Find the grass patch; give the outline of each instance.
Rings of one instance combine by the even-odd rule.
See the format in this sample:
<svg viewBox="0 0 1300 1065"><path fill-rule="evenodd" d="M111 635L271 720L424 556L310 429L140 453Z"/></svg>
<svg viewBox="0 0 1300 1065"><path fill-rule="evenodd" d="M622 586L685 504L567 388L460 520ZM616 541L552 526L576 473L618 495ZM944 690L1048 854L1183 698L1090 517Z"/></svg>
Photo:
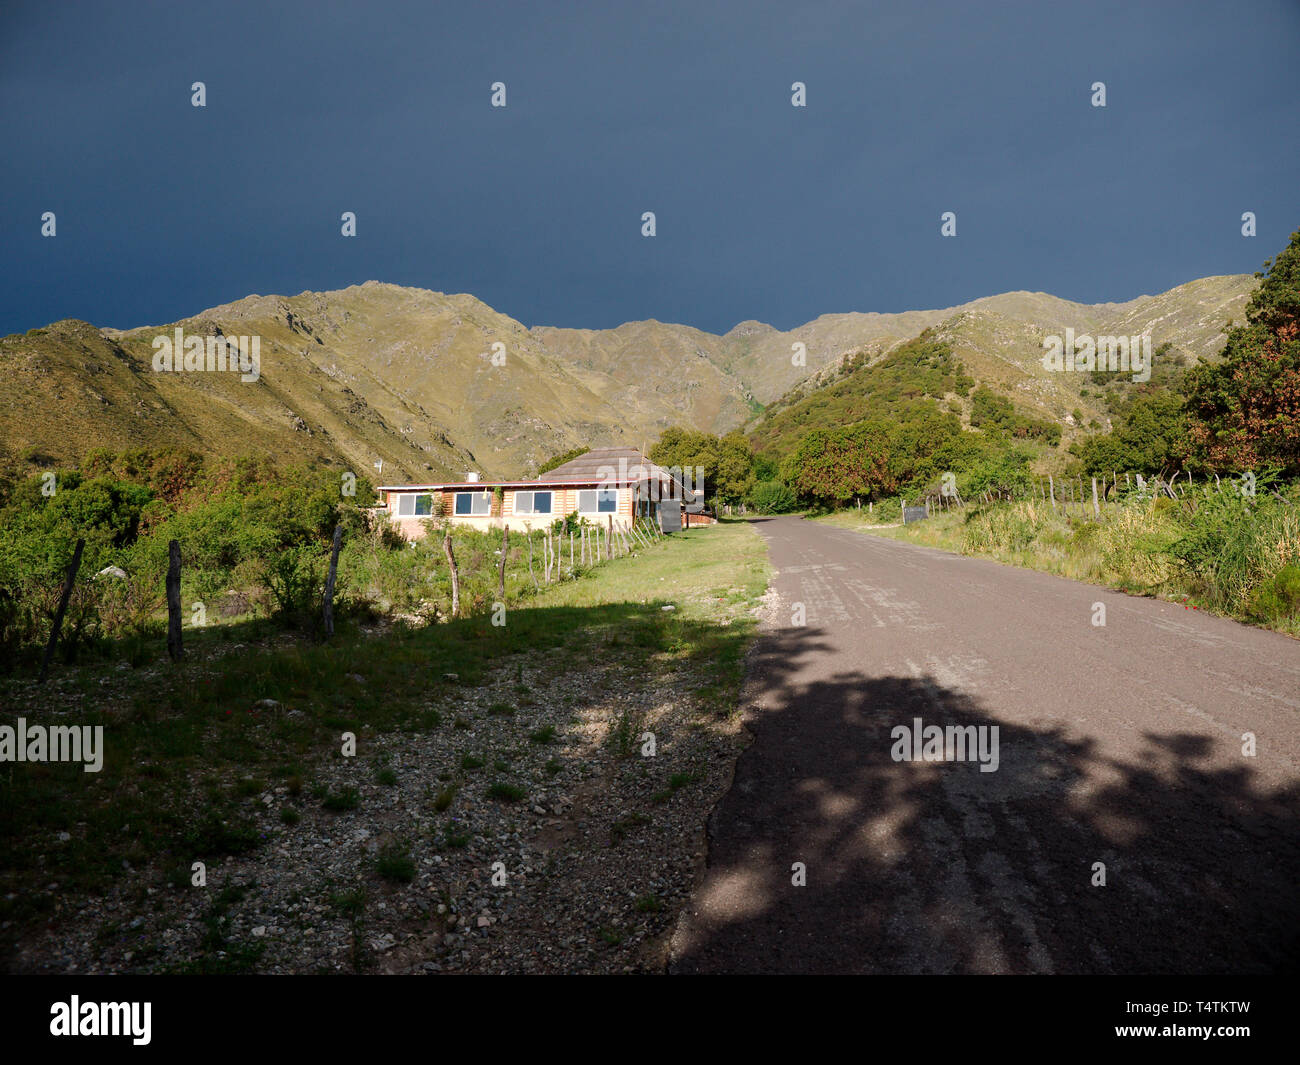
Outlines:
<svg viewBox="0 0 1300 1065"><path fill-rule="evenodd" d="M410 845L408 841L395 841L382 847L376 860L376 869L380 876L391 881L401 883L409 883L414 880L416 872L415 862L410 852Z"/></svg>
<svg viewBox="0 0 1300 1065"><path fill-rule="evenodd" d="M329 900L331 906L339 915L353 919L360 917L366 907L367 897L363 889L357 888L331 894Z"/></svg>
<svg viewBox="0 0 1300 1065"><path fill-rule="evenodd" d="M519 802L526 798L527 793L525 789L517 785L508 782L496 781L487 788L485 793L488 798L506 802Z"/></svg>
<svg viewBox="0 0 1300 1065"><path fill-rule="evenodd" d="M349 786L336 791L326 792L322 802L324 808L333 812L342 812L356 809L360 804L360 795L357 787Z"/></svg>
<svg viewBox="0 0 1300 1065"><path fill-rule="evenodd" d="M650 823L650 818L643 814L635 812L613 823L610 828L610 841L612 845L619 845L632 830Z"/></svg>

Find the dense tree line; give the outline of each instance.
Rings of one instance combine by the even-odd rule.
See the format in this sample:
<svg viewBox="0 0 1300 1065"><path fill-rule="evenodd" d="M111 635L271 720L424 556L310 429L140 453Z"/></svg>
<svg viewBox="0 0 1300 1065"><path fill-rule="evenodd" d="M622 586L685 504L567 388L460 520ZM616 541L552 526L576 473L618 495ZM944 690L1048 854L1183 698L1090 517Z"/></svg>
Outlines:
<svg viewBox="0 0 1300 1065"><path fill-rule="evenodd" d="M1131 470L1149 471L1185 469L1201 473L1275 472L1290 477L1300 475L1300 233L1295 232L1287 248L1255 275L1261 282L1246 306L1246 324L1229 328L1221 356L1192 368L1181 380L1165 386L1154 379L1123 408L1113 430L1077 441L1072 450L1084 471Z"/></svg>

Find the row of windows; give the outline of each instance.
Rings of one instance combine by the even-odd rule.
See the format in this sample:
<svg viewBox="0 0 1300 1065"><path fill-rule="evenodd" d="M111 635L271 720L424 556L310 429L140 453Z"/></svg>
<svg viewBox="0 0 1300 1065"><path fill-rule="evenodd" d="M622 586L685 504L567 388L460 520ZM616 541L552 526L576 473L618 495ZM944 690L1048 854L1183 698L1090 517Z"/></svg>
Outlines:
<svg viewBox="0 0 1300 1065"><path fill-rule="evenodd" d="M582 514L617 513L617 489L579 490L577 511ZM514 495L514 513L518 515L548 515L552 513L553 495L552 491L519 491ZM466 491L454 493L454 514L466 516L486 516L490 513L491 496L489 492ZM433 515L432 494L403 493L396 496L396 513L397 517L420 517Z"/></svg>

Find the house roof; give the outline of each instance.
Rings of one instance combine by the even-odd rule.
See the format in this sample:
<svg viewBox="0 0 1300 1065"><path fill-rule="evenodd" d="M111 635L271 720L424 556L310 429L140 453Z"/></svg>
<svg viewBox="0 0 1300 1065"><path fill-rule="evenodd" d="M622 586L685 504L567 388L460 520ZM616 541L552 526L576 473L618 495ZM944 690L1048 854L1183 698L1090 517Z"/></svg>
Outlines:
<svg viewBox="0 0 1300 1065"><path fill-rule="evenodd" d="M635 448L620 448L593 449L539 476L535 480L559 483L584 482L606 480L644 480L660 469Z"/></svg>

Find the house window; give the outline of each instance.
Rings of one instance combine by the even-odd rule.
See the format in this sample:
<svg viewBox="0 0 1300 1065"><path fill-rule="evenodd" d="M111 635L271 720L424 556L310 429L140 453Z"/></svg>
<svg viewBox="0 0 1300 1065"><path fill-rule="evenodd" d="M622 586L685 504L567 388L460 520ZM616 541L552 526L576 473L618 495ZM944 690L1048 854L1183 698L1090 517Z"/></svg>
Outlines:
<svg viewBox="0 0 1300 1065"><path fill-rule="evenodd" d="M617 509L617 503L618 493L617 489L598 489L594 490L583 490L578 492L578 509L580 513L615 513Z"/></svg>
<svg viewBox="0 0 1300 1065"><path fill-rule="evenodd" d="M432 494L423 494L405 493L397 496L397 517L406 517L428 516L433 513L432 500Z"/></svg>
<svg viewBox="0 0 1300 1065"><path fill-rule="evenodd" d="M525 491L514 493L514 512L518 515L549 515L552 511L552 491Z"/></svg>
<svg viewBox="0 0 1300 1065"><path fill-rule="evenodd" d="M485 516L490 513L490 495L486 492L458 492L455 496L454 512L456 515Z"/></svg>

